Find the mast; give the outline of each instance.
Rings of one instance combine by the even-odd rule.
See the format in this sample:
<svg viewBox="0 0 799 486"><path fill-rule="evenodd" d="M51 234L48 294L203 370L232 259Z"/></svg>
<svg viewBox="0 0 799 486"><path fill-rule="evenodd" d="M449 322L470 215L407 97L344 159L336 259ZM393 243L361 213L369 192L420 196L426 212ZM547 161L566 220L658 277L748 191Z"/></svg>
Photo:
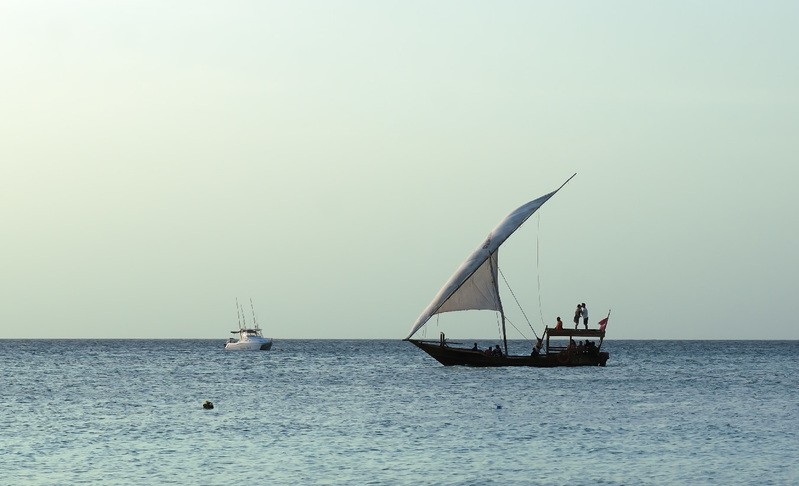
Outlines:
<svg viewBox="0 0 799 486"><path fill-rule="evenodd" d="M501 317L501 326L502 336L506 357L508 354L507 335L506 330L506 321L503 307L501 301L500 295L498 289L499 285L497 279L492 277L498 272L498 258L497 261L497 269L494 268L493 261L491 257L493 253L488 259L491 270L492 279L496 290L496 299ZM497 249L494 253L496 253Z"/></svg>
<svg viewBox="0 0 799 486"><path fill-rule="evenodd" d="M239 329L242 329L241 319L241 315L240 308L237 298L236 298L237 318Z"/></svg>
<svg viewBox="0 0 799 486"><path fill-rule="evenodd" d="M258 329L258 323L257 325L256 315L254 310L254 306L252 300L252 298L250 298L250 301L253 318L254 326L255 329Z"/></svg>

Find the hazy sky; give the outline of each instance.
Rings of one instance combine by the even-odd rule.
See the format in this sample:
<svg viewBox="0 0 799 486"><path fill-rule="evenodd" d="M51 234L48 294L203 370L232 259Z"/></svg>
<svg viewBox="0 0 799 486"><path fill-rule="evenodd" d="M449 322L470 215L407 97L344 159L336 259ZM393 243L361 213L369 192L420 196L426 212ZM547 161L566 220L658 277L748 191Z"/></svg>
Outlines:
<svg viewBox="0 0 799 486"><path fill-rule="evenodd" d="M274 338L401 338L458 265L511 209L555 189L575 171L578 175L502 247L499 263L538 333L559 315L569 322L576 302L587 302L593 322L613 308L608 338L799 339L796 307L799 225L796 196L799 146L799 2L662 1L284 1L0 1L0 13L0 338L163 337L225 338L236 325L235 298L254 301L262 327ZM426 336L497 337L495 313L475 311L432 318ZM531 334L511 296L501 289L510 319ZM540 307L535 255L540 256Z"/></svg>

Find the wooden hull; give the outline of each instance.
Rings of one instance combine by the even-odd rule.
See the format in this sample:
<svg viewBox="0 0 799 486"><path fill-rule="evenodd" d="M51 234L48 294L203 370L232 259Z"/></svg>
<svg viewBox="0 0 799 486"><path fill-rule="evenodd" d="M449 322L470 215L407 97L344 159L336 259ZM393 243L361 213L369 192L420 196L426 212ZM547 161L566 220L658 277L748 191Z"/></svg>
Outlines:
<svg viewBox="0 0 799 486"><path fill-rule="evenodd" d="M596 351L589 353L579 353L565 351L555 354L532 356L489 356L480 351L474 351L470 349L443 346L439 343L421 341L410 339L409 341L424 351L445 366L461 365L465 366L488 367L525 366L529 367L592 366L604 366L609 357L607 352Z"/></svg>

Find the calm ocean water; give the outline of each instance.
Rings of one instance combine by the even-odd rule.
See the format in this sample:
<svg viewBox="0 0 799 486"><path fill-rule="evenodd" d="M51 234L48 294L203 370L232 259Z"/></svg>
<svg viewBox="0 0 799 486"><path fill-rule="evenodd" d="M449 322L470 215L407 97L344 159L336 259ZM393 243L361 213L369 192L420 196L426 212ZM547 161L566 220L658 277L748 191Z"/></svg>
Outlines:
<svg viewBox="0 0 799 486"><path fill-rule="evenodd" d="M724 341L609 341L602 347L612 354L607 368L495 369L444 367L408 343L388 341L277 340L272 352L224 353L222 340L0 340L2 423L0 430L0 484L621 484L799 484L799 342ZM203 411L202 401L211 400L217 408ZM520 352L530 346L514 342Z"/></svg>

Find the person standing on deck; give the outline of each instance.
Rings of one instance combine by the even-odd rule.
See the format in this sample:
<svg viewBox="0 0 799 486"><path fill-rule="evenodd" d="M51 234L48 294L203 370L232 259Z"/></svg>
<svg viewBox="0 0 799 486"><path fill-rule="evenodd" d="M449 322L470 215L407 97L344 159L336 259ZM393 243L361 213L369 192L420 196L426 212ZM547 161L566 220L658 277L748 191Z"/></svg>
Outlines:
<svg viewBox="0 0 799 486"><path fill-rule="evenodd" d="M585 327L586 331L588 329L588 325L589 317L586 305L587 304L583 303L581 305L581 315L583 319L583 323Z"/></svg>
<svg viewBox="0 0 799 486"><path fill-rule="evenodd" d="M577 329L579 324L579 320L581 316L582 311L581 306L582 305L578 304L577 305L573 320L575 325L575 329Z"/></svg>
<svg viewBox="0 0 799 486"><path fill-rule="evenodd" d="M562 330L563 328L563 324L561 319L558 315L556 322L555 330Z"/></svg>

